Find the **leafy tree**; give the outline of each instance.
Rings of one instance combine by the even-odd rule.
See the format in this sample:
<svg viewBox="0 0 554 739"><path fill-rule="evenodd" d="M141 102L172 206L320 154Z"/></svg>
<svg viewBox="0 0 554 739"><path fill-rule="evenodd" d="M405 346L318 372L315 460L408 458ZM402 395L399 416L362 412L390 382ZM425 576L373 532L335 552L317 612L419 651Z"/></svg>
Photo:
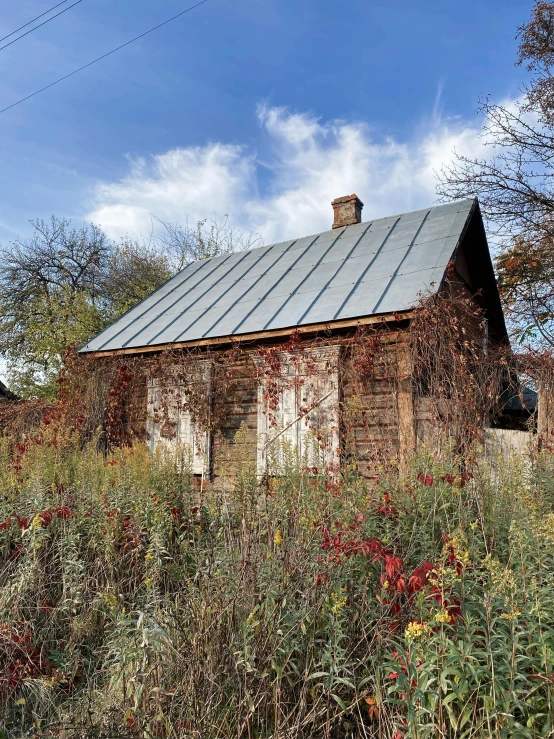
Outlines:
<svg viewBox="0 0 554 739"><path fill-rule="evenodd" d="M72 229L69 221L53 218L47 222L40 220L32 222L34 233L27 241L17 241L2 249L0 256L0 351L7 362L12 388L24 396L36 392L47 396L53 393L53 381L60 368L64 352L68 345L100 330L103 325L103 308L100 290L104 269L112 248L105 234L95 226Z"/></svg>
<svg viewBox="0 0 554 739"><path fill-rule="evenodd" d="M477 195L484 213L499 244L499 253L496 261L502 298L517 339L554 347L554 11L554 2L535 2L529 21L517 30L520 43L517 64L524 65L532 74L519 99L507 105L492 104L488 97L481 101L479 109L486 121L482 134L486 146L491 148L491 157L475 158L457 155L454 164L443 169L440 178L439 193L448 198L459 198Z"/></svg>
<svg viewBox="0 0 554 739"><path fill-rule="evenodd" d="M257 239L236 229L224 218L200 222L192 229L161 222L159 234L148 242L126 239L118 243L112 242L98 226L92 225L73 228L68 220L53 217L48 221L32 220L33 234L28 240L18 240L0 249L0 352L7 364L10 388L22 397L38 396L50 398L56 396L56 381L67 347L75 343L82 343L100 331L191 261L251 247Z"/></svg>

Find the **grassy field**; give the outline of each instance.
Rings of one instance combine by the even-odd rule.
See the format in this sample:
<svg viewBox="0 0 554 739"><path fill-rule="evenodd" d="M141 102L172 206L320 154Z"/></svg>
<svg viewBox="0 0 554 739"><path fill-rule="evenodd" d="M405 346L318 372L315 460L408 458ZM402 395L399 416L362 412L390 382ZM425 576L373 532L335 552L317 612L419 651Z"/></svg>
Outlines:
<svg viewBox="0 0 554 739"><path fill-rule="evenodd" d="M140 445L103 456L94 441L84 448L76 439L43 437L10 450L6 440L1 448L0 529L0 737L152 737L214 739L325 738L552 737L554 725L554 458L544 451L527 466L517 459L492 479L485 465L474 464L463 473L454 456L439 466L422 457L413 459L408 475L385 473L374 491L350 469L333 481L290 460L275 481L261 489L253 469L237 464L235 480L222 478L217 489L195 482L184 454L170 459L154 458Z"/></svg>

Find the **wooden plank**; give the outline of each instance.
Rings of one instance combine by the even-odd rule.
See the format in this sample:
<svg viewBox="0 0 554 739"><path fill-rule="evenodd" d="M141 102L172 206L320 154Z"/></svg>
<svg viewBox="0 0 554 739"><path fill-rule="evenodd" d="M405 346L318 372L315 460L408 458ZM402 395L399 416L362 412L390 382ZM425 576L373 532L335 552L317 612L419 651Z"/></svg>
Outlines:
<svg viewBox="0 0 554 739"><path fill-rule="evenodd" d="M398 358L398 385L397 396L398 418L399 458L401 469L405 470L410 456L414 453L416 445L415 424L413 393L413 368L410 347L407 343L402 343L397 346Z"/></svg>
<svg viewBox="0 0 554 739"><path fill-rule="evenodd" d="M247 343L275 338L289 337L293 333L297 331L302 336L307 336L326 331L336 331L347 328L353 328L364 325L370 325L382 323L394 323L411 319L414 311L409 310L392 314L385 314L354 319L346 319L324 324L315 324L303 326L295 326L284 329L271 330L255 333L211 338L185 342L170 343L151 346L92 352L83 352L84 355L95 358L124 355L132 355L150 353L173 349L230 345L237 343Z"/></svg>
<svg viewBox="0 0 554 739"><path fill-rule="evenodd" d="M529 432L520 430L508 429L486 428L484 438L484 453L485 459L494 471L498 466L498 460L502 458L506 464L510 463L516 457L520 457L529 460L531 448L537 438Z"/></svg>

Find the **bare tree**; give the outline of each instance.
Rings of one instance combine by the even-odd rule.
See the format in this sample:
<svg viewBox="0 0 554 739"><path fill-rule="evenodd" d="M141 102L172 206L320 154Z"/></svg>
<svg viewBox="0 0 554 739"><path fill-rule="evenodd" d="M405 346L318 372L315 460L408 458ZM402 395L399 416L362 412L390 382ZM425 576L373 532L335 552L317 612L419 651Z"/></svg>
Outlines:
<svg viewBox="0 0 554 739"><path fill-rule="evenodd" d="M438 191L445 199L478 196L484 214L501 248L496 261L501 292L516 339L537 341L554 347L554 105L554 2L535 2L529 21L517 30L520 43L517 64L526 66L534 76L522 91L521 98L508 105L493 104L488 97L480 101L479 111L486 121L482 134L485 146L491 148L491 157L473 158L457 154L454 164L442 169Z"/></svg>
<svg viewBox="0 0 554 739"><path fill-rule="evenodd" d="M106 268L102 274L101 287L103 297L106 302L106 319L109 320L117 317L131 308L146 296L150 294L175 273L173 260L152 244L129 239L125 239L113 246L106 264Z"/></svg>
<svg viewBox="0 0 554 739"><path fill-rule="evenodd" d="M165 254L175 272L179 271L191 262L234 252L246 250L261 245L261 237L253 232L244 232L233 225L230 221L229 216L226 214L221 217L215 217L199 221L194 228L189 227L186 221L184 226L167 222L159 218L154 218L161 228L153 239L154 244Z"/></svg>

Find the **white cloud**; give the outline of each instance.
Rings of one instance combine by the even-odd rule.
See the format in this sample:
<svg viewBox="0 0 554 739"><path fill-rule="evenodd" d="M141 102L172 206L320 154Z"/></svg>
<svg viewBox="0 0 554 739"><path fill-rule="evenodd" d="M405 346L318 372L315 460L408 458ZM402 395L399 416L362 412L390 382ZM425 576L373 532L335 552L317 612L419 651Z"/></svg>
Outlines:
<svg viewBox="0 0 554 739"><path fill-rule="evenodd" d="M260 106L258 117L271 152L270 161L263 161L249 148L218 142L199 147L179 148L146 158L130 159L129 172L121 181L97 184L88 217L99 223L113 236L148 234L152 226L152 214L166 221L183 223L186 215L189 224L206 217L228 213L237 226L260 233L265 244L330 228L332 220L331 200L335 197L356 192L365 203L364 220L426 206L436 201L436 172L453 158L453 149L471 155L483 152L478 125L443 119L436 115L408 141L375 138L368 124L341 120L324 122L308 114L292 113L285 109ZM266 168L263 190L260 184L261 167Z"/></svg>

